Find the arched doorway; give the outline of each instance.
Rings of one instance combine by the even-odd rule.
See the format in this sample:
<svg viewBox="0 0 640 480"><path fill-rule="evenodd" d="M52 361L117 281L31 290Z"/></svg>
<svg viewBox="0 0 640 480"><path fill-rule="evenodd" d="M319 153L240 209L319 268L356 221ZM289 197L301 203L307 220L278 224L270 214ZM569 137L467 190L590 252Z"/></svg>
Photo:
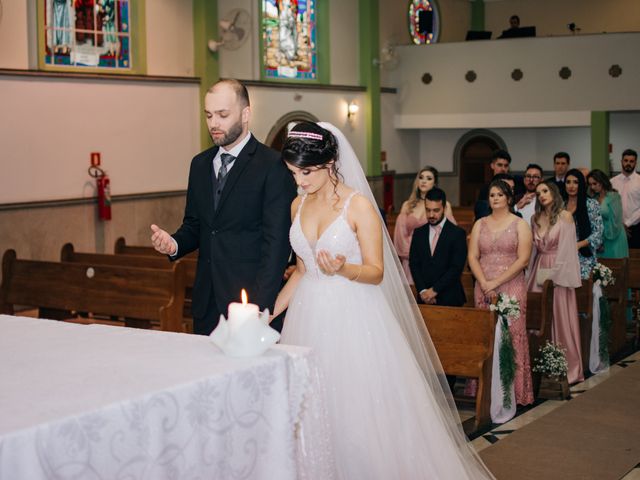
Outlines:
<svg viewBox="0 0 640 480"><path fill-rule="evenodd" d="M499 149L506 149L506 144L498 135L488 130L472 130L463 136L457 143L454 158L458 161L459 170L459 190L460 194L459 201L460 206L474 206L480 191L492 178L492 172L489 166L493 152Z"/></svg>
<svg viewBox="0 0 640 480"><path fill-rule="evenodd" d="M281 151L287 136L289 124L303 121L318 122L317 117L305 111L295 111L287 114L278 119L267 136L265 144L278 151Z"/></svg>

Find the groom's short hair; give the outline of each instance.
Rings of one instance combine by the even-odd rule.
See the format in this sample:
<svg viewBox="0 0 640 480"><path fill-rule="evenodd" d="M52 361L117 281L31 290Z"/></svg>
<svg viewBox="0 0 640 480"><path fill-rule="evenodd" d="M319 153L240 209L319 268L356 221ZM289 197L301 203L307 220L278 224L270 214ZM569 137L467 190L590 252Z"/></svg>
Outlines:
<svg viewBox="0 0 640 480"><path fill-rule="evenodd" d="M242 108L246 107L250 105L249 95L246 86L239 81L235 79L230 78L228 79L222 79L215 83L208 89L207 93L212 93L218 85L226 84L235 92L237 100L241 104Z"/></svg>
<svg viewBox="0 0 640 480"><path fill-rule="evenodd" d="M425 200L434 201L441 201L444 208L447 202L446 193L441 189L437 187L434 187L428 191L425 196Z"/></svg>

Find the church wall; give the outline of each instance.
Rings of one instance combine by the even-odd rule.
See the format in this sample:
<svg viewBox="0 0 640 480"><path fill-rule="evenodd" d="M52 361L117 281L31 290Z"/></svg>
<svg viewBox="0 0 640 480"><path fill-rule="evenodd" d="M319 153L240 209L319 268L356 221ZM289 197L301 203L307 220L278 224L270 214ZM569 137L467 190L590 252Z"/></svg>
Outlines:
<svg viewBox="0 0 640 480"><path fill-rule="evenodd" d="M514 126L525 127L589 125L591 110L640 110L640 98L636 93L640 67L636 53L640 48L640 33L614 34L571 37L517 39L494 41L440 44L427 48L416 46L398 47L400 64L394 73L398 81L400 103L395 125L402 128L497 128ZM618 77L609 74L612 65L619 65L622 71ZM563 67L569 67L571 75L568 79L561 78L560 71ZM523 77L517 82L511 76L515 69L521 70ZM431 83L425 84L422 80L425 73L431 74ZM470 82L466 77L471 70L475 75Z"/></svg>

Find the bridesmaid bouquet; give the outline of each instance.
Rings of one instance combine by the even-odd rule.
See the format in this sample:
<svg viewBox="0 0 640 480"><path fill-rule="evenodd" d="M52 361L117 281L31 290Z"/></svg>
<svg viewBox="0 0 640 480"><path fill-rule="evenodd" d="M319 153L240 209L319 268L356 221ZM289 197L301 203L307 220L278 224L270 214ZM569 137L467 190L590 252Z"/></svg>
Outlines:
<svg viewBox="0 0 640 480"><path fill-rule="evenodd" d="M515 296L510 296L504 293L498 293L497 303L489 305L490 310L495 311L498 316L498 328L500 328L500 339L498 351L499 359L499 374L502 387L504 407L511 408L512 399L511 394L516 369L515 360L515 352L511 335L508 326L520 317L520 305Z"/></svg>
<svg viewBox="0 0 640 480"><path fill-rule="evenodd" d="M532 369L533 371L558 380L567 376L568 369L568 364L566 359L565 350L555 343L547 341L539 350L540 355L536 358Z"/></svg>
<svg viewBox="0 0 640 480"><path fill-rule="evenodd" d="M491 304L489 308L491 311L495 311L498 315L506 319L509 325L519 318L520 314L520 305L515 296L510 296L503 293L499 293L496 304Z"/></svg>
<svg viewBox="0 0 640 480"><path fill-rule="evenodd" d="M615 284L615 279L610 268L600 263L596 263L592 270L592 276L594 283L598 282L604 287Z"/></svg>

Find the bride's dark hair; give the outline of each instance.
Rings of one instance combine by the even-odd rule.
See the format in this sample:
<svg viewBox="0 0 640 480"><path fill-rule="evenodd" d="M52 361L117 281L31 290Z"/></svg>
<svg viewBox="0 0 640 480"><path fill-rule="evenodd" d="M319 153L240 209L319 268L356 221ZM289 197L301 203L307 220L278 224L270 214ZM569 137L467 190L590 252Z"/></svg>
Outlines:
<svg viewBox="0 0 640 480"><path fill-rule="evenodd" d="M295 167L303 169L313 167L321 169L330 169L330 179L336 192L339 180L341 176L338 171L337 163L338 159L338 144L336 138L331 132L312 122L300 122L290 130L289 135L284 144L282 152L282 157L285 162Z"/></svg>
<svg viewBox="0 0 640 480"><path fill-rule="evenodd" d="M311 122L300 122L292 128L286 141L283 147L282 154L284 161L299 168L320 167L327 168L329 162L338 159L338 147L336 139L332 133L316 124Z"/></svg>

